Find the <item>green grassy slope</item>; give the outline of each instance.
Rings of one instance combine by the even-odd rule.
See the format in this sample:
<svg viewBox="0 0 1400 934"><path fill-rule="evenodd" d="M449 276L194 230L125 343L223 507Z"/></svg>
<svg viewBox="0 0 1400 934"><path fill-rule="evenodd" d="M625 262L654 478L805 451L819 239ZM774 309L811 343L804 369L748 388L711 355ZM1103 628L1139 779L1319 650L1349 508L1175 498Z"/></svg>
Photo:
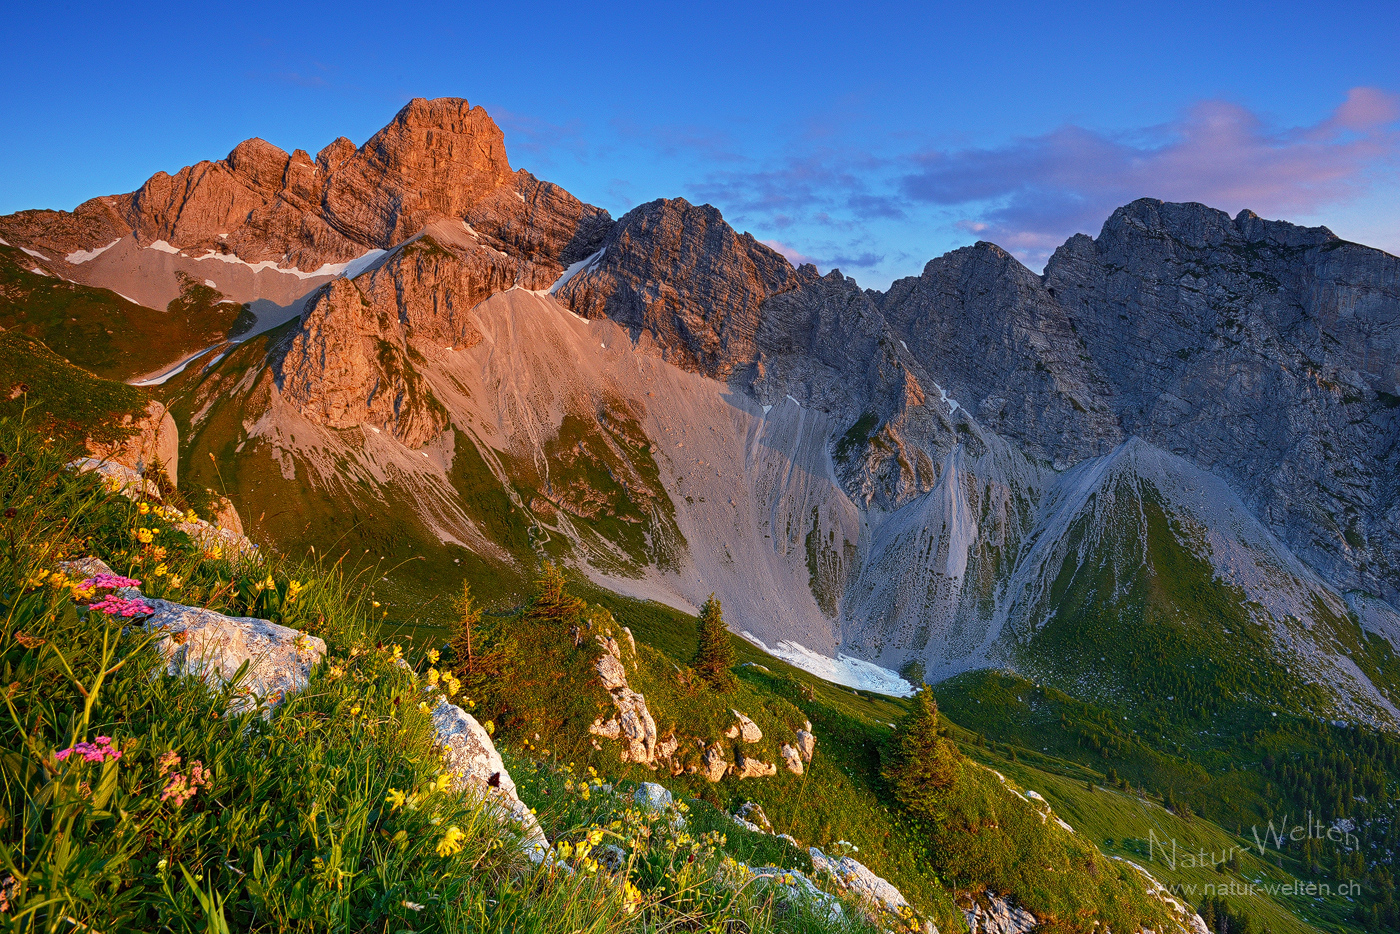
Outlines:
<svg viewBox="0 0 1400 934"><path fill-rule="evenodd" d="M33 263L17 248L0 245L0 327L19 331L41 341L65 359L105 377L120 380L146 374L235 335L238 326L246 326L247 318L241 305L224 301L217 291L186 275L182 280L182 295L161 312L132 302L110 290L99 289L32 272Z"/></svg>
<svg viewBox="0 0 1400 934"><path fill-rule="evenodd" d="M120 425L123 416L140 416L148 403L147 391L101 378L66 361L36 340L16 331L0 331L0 416L15 418L25 415L35 429L77 444L89 437L104 443L116 440L129 432Z"/></svg>
<svg viewBox="0 0 1400 934"><path fill-rule="evenodd" d="M670 930L875 934L848 902L846 924L780 895L778 886L731 884L726 859L772 846L738 839L732 852L706 830L723 821L715 813L693 812L694 832L677 828L668 815L638 815L623 797L598 791L590 811L542 808L559 860L536 869L521 852L519 831L475 795L450 792L421 690L400 667L399 652L374 644L368 595L331 567L213 558L172 525L178 514L109 493L92 477L63 470L67 451L0 416L0 503L7 529L0 555L0 657L7 683L0 723L0 858L5 870L4 911L8 929L104 931L376 931L637 934ZM122 574L141 576L144 592L236 614L257 614L324 636L328 651L306 685L270 711L237 708L238 687L167 675L149 645L156 634L92 606L94 595L55 571L57 561L82 555L100 556ZM527 788L564 798L562 770L512 761ZM588 840L622 847L623 867L605 872L581 848Z"/></svg>
<svg viewBox="0 0 1400 934"><path fill-rule="evenodd" d="M677 793L731 812L746 799L760 803L778 831L833 853L854 844L858 858L897 885L916 906L950 932L963 926L955 901L986 889L1013 897L1045 920L1049 931L1090 931L1098 922L1116 930L1163 923L1162 907L1147 897L1135 871L1102 855L1088 839L1065 832L971 761L962 764L957 789L944 800L945 819L934 825L920 824L895 806L881 776L885 743L908 710L907 702L830 685L736 640L738 687L718 695L686 668L696 642L694 618L654 604L631 601L577 584L596 604L559 594L558 585L517 613L486 620L476 635L476 652L500 657L461 670L483 713L498 724L498 739L519 755L543 756L623 780L663 782ZM605 740L594 750L586 726L596 717L609 717L613 706L595 679L593 633L623 626L629 627L640 642L638 665L628 670L629 685L644 694L662 737L674 731L682 742L678 758L687 766L699 762L694 738L734 745L721 737L733 707L752 717L764 732L764 740L741 748L766 762L780 762L776 749L805 718L811 720L818 743L816 758L800 778L780 768L775 777L710 783L697 774L670 775L618 761L619 745Z"/></svg>

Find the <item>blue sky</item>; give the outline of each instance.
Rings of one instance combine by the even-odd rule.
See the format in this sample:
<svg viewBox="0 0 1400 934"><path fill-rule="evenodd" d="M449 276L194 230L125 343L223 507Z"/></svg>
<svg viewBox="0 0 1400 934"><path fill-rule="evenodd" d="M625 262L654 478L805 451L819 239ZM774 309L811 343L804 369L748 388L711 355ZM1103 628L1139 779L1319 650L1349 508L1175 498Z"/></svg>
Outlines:
<svg viewBox="0 0 1400 934"><path fill-rule="evenodd" d="M70 208L88 197L133 189L154 172L224 155L250 135L313 152L340 134L362 143L412 97L459 96L485 107L503 128L511 161L617 214L662 195L714 203L735 227L878 289L950 249L984 238L1004 245L1038 272L1052 248L1077 230L1095 234L1112 207L1140 196L1203 201L1220 208L1327 225L1343 236L1400 252L1400 3L946 4L342 4L333 6L250 4L197 5L15 4L7 11L0 102L8 139L0 151L0 213L32 207Z"/></svg>

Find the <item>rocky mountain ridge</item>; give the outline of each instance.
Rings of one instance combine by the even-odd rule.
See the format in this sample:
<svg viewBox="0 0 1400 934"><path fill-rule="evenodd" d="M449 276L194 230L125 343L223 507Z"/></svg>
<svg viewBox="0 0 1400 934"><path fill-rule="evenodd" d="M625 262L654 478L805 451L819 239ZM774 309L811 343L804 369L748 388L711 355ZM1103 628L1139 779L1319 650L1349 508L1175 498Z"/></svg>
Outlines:
<svg viewBox="0 0 1400 934"><path fill-rule="evenodd" d="M1400 260L1317 229L1145 199L1116 210L1097 239L1077 234L1038 275L986 242L949 253L882 294L787 260L726 224L716 209L676 199L645 203L617 220L508 164L500 132L481 109L450 101L414 101L362 148L338 140L313 159L250 140L221 161L154 178L137 193L89 202L73 213L29 212L0 219L0 233L76 274L128 275L132 250L192 266L240 268L296 279L305 311L259 363L237 354L193 379L192 429L219 404L239 409L218 448L274 461L289 488L405 490L429 534L509 565L538 556L507 548L462 493L464 457L485 465L483 481L504 491L536 550L554 549L606 587L687 607L715 590L756 638L832 656L845 651L892 667L918 657L935 677L987 664L1016 664L1056 612L1057 582L1145 561L1151 503L1167 517L1157 531L1214 568L1211 586L1247 597L1254 622L1282 660L1307 664L1329 688L1317 711L1400 724L1392 689L1336 647L1388 629L1400 591L1394 461L1400 379ZM96 254L113 235L128 245Z"/></svg>

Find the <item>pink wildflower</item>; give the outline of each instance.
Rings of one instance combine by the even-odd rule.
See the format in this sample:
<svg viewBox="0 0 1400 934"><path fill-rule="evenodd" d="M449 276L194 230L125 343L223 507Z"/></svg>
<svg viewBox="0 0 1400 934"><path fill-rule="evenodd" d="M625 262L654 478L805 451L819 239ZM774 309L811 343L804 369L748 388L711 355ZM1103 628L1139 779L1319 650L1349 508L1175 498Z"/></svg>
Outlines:
<svg viewBox="0 0 1400 934"><path fill-rule="evenodd" d="M103 572L87 579L80 586L81 588L94 590L101 589L119 589L140 587L142 582L139 580Z"/></svg>
<svg viewBox="0 0 1400 934"><path fill-rule="evenodd" d="M179 773L172 773L161 795L161 801L173 800L175 806L180 807L195 794L199 787L208 785L213 774L204 768L200 760L195 760L191 765L189 776Z"/></svg>
<svg viewBox="0 0 1400 934"><path fill-rule="evenodd" d="M159 776L163 777L170 771L179 766L181 760L181 756L173 751L168 751L160 756L157 761Z"/></svg>
<svg viewBox="0 0 1400 934"><path fill-rule="evenodd" d="M62 763L75 753L82 756L85 762L96 763L120 759L122 755L121 751L112 747L110 737L104 736L97 736L94 742L80 742L69 748L60 751L55 754L55 758Z"/></svg>
<svg viewBox="0 0 1400 934"><path fill-rule="evenodd" d="M100 601L89 605L89 610L108 614L114 616L130 617L140 615L150 615L154 613L153 609L140 598L122 598L109 594Z"/></svg>

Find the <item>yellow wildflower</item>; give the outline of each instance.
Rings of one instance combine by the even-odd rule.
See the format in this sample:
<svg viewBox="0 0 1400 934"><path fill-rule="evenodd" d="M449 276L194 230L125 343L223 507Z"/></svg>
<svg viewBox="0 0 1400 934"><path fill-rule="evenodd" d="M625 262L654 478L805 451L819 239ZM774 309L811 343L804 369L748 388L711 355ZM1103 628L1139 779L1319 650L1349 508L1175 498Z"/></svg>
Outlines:
<svg viewBox="0 0 1400 934"><path fill-rule="evenodd" d="M448 772L442 772L430 786L430 791L444 792L448 790L452 783L452 774Z"/></svg>
<svg viewBox="0 0 1400 934"><path fill-rule="evenodd" d="M432 709L430 705L426 702L419 702L418 708L422 713L427 714L431 714Z"/></svg>
<svg viewBox="0 0 1400 934"><path fill-rule="evenodd" d="M435 664L439 661L440 655L439 651L436 649L430 649L426 654L430 663Z"/></svg>
<svg viewBox="0 0 1400 934"><path fill-rule="evenodd" d="M27 582L27 587L40 587L48 578L51 572L40 569L31 575Z"/></svg>
<svg viewBox="0 0 1400 934"><path fill-rule="evenodd" d="M150 528L142 527L136 530L136 536L139 542L143 544L148 544L153 541L154 533Z"/></svg>
<svg viewBox="0 0 1400 934"><path fill-rule="evenodd" d="M138 503L138 511L140 515L145 515L149 514L150 510L149 504L145 502Z"/></svg>
<svg viewBox="0 0 1400 934"><path fill-rule="evenodd" d="M288 582L288 586L286 599L288 603L294 602L304 588L303 584L296 580L292 580Z"/></svg>
<svg viewBox="0 0 1400 934"><path fill-rule="evenodd" d="M456 826L449 826L436 847L437 855L444 858L462 852L462 842L465 838L465 834Z"/></svg>
<svg viewBox="0 0 1400 934"><path fill-rule="evenodd" d="M390 788L385 800L395 811L400 808L405 804L406 797L403 792L393 788Z"/></svg>
<svg viewBox="0 0 1400 934"><path fill-rule="evenodd" d="M489 735L494 735L494 724L492 720L487 720L483 725Z"/></svg>
<svg viewBox="0 0 1400 934"><path fill-rule="evenodd" d="M394 659L398 659L402 658L403 652L401 645L395 643L392 647L392 654Z"/></svg>
<svg viewBox="0 0 1400 934"><path fill-rule="evenodd" d="M426 679L429 685L435 688L439 682L441 675L439 671L435 668L430 668L426 674Z"/></svg>
<svg viewBox="0 0 1400 934"><path fill-rule="evenodd" d="M560 859L567 860L572 858L573 854L573 846L567 841L561 840L556 843L556 853Z"/></svg>
<svg viewBox="0 0 1400 934"><path fill-rule="evenodd" d="M157 577L162 577L167 574L168 568L165 563L159 563L152 573Z"/></svg>
<svg viewBox="0 0 1400 934"><path fill-rule="evenodd" d="M625 883L623 895L624 899L624 909L626 913L631 914L641 905L642 899L642 893L634 883L629 880Z"/></svg>
<svg viewBox="0 0 1400 934"><path fill-rule="evenodd" d="M183 578L179 575L169 575L167 582L172 589L177 589L181 587L183 583Z"/></svg>
<svg viewBox="0 0 1400 934"><path fill-rule="evenodd" d="M361 707L355 706L350 709L350 715L353 717L359 715L361 711Z"/></svg>

